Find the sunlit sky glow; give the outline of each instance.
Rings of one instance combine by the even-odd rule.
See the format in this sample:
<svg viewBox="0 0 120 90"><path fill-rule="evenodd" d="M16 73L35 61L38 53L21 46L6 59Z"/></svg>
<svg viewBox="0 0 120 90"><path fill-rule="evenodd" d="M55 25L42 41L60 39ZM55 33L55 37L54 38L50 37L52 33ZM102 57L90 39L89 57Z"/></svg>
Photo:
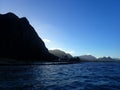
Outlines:
<svg viewBox="0 0 120 90"><path fill-rule="evenodd" d="M19 17L23 17L23 16L27 17L31 25L34 27L38 34L44 41L48 49L58 48L70 53L75 56L78 55L88 54L88 53L93 55L97 57L104 56L120 57L120 37L119 39L120 31L120 0L0 0L0 13L3 14L8 12L12 12L19 16Z"/></svg>

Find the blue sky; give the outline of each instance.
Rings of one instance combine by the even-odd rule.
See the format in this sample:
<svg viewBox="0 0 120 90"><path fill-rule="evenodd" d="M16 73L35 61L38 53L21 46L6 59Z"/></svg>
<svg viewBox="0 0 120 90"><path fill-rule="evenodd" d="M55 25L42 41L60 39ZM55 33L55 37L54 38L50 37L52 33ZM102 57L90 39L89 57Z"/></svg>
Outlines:
<svg viewBox="0 0 120 90"><path fill-rule="evenodd" d="M53 49L58 48L70 53L75 56L77 55L90 54L91 54L97 57L104 56L120 57L120 42L119 38L120 32L120 0L0 0L0 13L5 14L3 13L12 12L14 13L20 17L27 17L30 23L35 29L40 37L44 40L46 45L49 49Z"/></svg>

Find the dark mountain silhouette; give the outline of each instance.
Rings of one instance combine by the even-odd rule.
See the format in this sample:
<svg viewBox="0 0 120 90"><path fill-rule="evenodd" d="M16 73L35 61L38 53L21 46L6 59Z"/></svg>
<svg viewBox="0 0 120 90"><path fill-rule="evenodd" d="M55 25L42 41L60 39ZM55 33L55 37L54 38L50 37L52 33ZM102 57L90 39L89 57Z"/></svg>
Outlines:
<svg viewBox="0 0 120 90"><path fill-rule="evenodd" d="M55 50L49 50L50 53L58 57L59 57L58 62L62 62L73 63L80 63L81 61L79 57L74 57L70 54L58 49L53 49Z"/></svg>
<svg viewBox="0 0 120 90"><path fill-rule="evenodd" d="M83 55L79 56L80 59L84 61L96 61L97 59L97 58L91 55Z"/></svg>
<svg viewBox="0 0 120 90"><path fill-rule="evenodd" d="M106 62L111 61L120 61L120 59L118 58L105 57L101 57L97 58L95 56L89 55L83 55L78 57L82 60L80 61L93 61L100 62L105 61L103 62L108 61Z"/></svg>
<svg viewBox="0 0 120 90"><path fill-rule="evenodd" d="M120 61L120 59L108 57L102 57L98 58L98 61Z"/></svg>
<svg viewBox="0 0 120 90"><path fill-rule="evenodd" d="M57 59L57 57L49 53L47 48L46 48L44 43L41 39L37 34L33 27L29 24L29 22L25 17L21 18L20 18L14 14L12 13L8 13L6 14L0 14L0 58L7 58L19 60L32 61L38 60L39 61L45 60L50 61L54 59Z"/></svg>
<svg viewBox="0 0 120 90"><path fill-rule="evenodd" d="M99 58L98 59L98 60L105 61L111 61L115 60L110 57L101 57Z"/></svg>
<svg viewBox="0 0 120 90"><path fill-rule="evenodd" d="M69 59L72 58L72 54L71 56L70 54L65 52L61 50L56 49L54 50L49 50L50 53L62 59L62 58L66 58L65 57Z"/></svg>

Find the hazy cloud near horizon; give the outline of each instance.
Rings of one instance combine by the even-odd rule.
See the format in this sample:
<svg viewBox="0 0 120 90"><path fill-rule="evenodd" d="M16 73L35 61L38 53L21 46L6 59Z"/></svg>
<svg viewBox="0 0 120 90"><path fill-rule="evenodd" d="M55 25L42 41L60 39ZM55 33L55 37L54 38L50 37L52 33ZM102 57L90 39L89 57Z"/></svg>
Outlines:
<svg viewBox="0 0 120 90"><path fill-rule="evenodd" d="M50 43L52 41L48 39L44 39L42 40L46 43Z"/></svg>

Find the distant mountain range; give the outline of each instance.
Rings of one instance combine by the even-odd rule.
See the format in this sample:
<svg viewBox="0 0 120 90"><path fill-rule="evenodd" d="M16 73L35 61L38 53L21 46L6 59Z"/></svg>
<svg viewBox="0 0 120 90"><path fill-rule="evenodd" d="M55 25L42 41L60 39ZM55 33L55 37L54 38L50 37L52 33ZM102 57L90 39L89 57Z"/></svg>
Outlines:
<svg viewBox="0 0 120 90"><path fill-rule="evenodd" d="M97 60L97 58L91 55L83 55L79 56L80 59L86 61L93 61Z"/></svg>
<svg viewBox="0 0 120 90"><path fill-rule="evenodd" d="M95 56L89 55L83 55L78 57L83 61L119 61L119 59L108 57L104 57L96 58Z"/></svg>
<svg viewBox="0 0 120 90"><path fill-rule="evenodd" d="M71 57L72 59L72 55L69 54L61 50L57 49L53 50L49 50L50 53L60 58L65 58L66 57L70 59Z"/></svg>
<svg viewBox="0 0 120 90"><path fill-rule="evenodd" d="M120 61L120 59L108 57L101 57L96 60L100 61Z"/></svg>
<svg viewBox="0 0 120 90"><path fill-rule="evenodd" d="M85 61L120 61L120 59L116 58L106 57L95 58L97 57L90 55L83 55L79 56L74 56L77 57L82 61L84 62ZM73 58L75 58L73 56L67 53L65 53L65 52L61 50L56 49L54 50L49 50L50 53L60 58L63 58L68 57L68 59Z"/></svg>

